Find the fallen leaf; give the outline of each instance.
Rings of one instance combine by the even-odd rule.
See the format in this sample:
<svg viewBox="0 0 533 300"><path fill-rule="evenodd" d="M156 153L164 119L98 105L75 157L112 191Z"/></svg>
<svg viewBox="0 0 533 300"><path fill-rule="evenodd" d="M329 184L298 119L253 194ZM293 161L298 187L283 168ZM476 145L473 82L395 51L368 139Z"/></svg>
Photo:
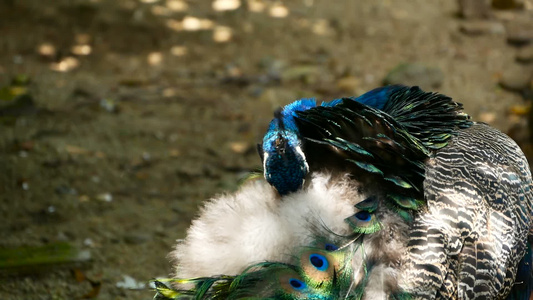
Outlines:
<svg viewBox="0 0 533 300"><path fill-rule="evenodd" d="M86 280L86 277L84 273L79 269L75 268L74 270L73 268L73 273L76 281L80 283Z"/></svg>
<svg viewBox="0 0 533 300"><path fill-rule="evenodd" d="M230 149L234 152L238 154L244 154L249 149L250 145L244 142L231 142L229 145Z"/></svg>
<svg viewBox="0 0 533 300"><path fill-rule="evenodd" d="M101 282L96 282L90 281L92 288L92 290L88 293L82 296L82 299L85 299L96 298L99 294L101 287Z"/></svg>
<svg viewBox="0 0 533 300"><path fill-rule="evenodd" d="M89 152L89 151L83 148L77 146L71 145L66 145L65 150L70 154L88 154Z"/></svg>
<svg viewBox="0 0 533 300"><path fill-rule="evenodd" d="M523 116L529 114L529 113L531 109L531 104L528 104L524 105L514 105L510 107L509 111L513 114Z"/></svg>

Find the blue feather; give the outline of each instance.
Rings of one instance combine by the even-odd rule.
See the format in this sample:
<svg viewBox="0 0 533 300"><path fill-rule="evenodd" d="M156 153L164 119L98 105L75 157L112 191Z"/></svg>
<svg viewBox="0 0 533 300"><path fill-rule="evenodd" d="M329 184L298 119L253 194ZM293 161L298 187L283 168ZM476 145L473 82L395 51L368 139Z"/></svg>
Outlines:
<svg viewBox="0 0 533 300"><path fill-rule="evenodd" d="M404 86L396 85L392 85L390 86L381 87L370 91L354 99L354 100L358 102L372 107L377 109L382 110L390 98L390 95L399 90L405 88Z"/></svg>
<svg viewBox="0 0 533 300"><path fill-rule="evenodd" d="M322 102L320 106L328 107L332 107L336 106L341 103L345 100L353 100L358 102L369 106L376 109L382 110L390 98L390 95L399 90L406 87L398 85L392 85L390 86L380 87L365 93L358 97L352 97L336 99L329 102Z"/></svg>
<svg viewBox="0 0 533 300"><path fill-rule="evenodd" d="M298 129L295 120L295 111L304 111L314 107L316 107L316 103L315 99L311 98L305 98L293 102L283 107L280 114L280 118L283 124L275 123L273 121L279 118L274 119L270 124L269 130L284 129L298 133Z"/></svg>

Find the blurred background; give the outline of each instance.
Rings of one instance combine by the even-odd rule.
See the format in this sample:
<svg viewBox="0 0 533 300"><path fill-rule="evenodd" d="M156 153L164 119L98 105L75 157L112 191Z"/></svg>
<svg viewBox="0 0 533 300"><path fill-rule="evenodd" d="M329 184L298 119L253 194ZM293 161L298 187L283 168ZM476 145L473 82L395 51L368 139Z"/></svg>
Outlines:
<svg viewBox="0 0 533 300"><path fill-rule="evenodd" d="M476 0L452 1L400 0L344 1L310 0L277 1L253 0L53 0L0 0L0 269L0 299L149 299L154 295L145 282L155 277L168 276L171 269L166 255L185 231L203 201L218 193L235 190L244 176L262 167L254 146L260 141L275 108L306 96L323 100L356 95L384 84L401 83L441 92L462 103L474 120L486 122L512 136L533 161L530 133L533 63L533 2L525 0Z"/></svg>

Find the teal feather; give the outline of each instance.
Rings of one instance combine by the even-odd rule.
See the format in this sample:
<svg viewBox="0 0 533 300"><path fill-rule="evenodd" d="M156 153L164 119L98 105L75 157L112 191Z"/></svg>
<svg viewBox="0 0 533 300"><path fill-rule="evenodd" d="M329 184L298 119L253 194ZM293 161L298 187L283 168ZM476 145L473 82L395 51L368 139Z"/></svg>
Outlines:
<svg viewBox="0 0 533 300"><path fill-rule="evenodd" d="M372 158L373 156L372 154L359 145L358 144L347 141L339 137L335 138L338 142L338 144L345 145L342 147L346 147L345 150L348 150L358 154ZM332 141L328 139L324 141L330 142L328 141Z"/></svg>
<svg viewBox="0 0 533 300"><path fill-rule="evenodd" d="M384 177L384 179L395 184L397 186L406 189L410 189L414 188L414 186L399 177Z"/></svg>
<svg viewBox="0 0 533 300"><path fill-rule="evenodd" d="M348 150L350 149L347 143L343 143L341 139L341 141L338 141L330 139L324 139L324 143L325 142L332 145L336 147L344 150Z"/></svg>
<svg viewBox="0 0 533 300"><path fill-rule="evenodd" d="M379 203L376 197L370 197L366 199L355 204L355 207L360 210L364 210L369 212L372 213L378 209Z"/></svg>
<svg viewBox="0 0 533 300"><path fill-rule="evenodd" d="M396 207L393 205L390 204L388 205L393 212L406 222L410 224L413 220L413 214L411 211L397 207Z"/></svg>
<svg viewBox="0 0 533 300"><path fill-rule="evenodd" d="M368 172L378 174L383 175L383 173L380 169L373 165L369 163L366 163L349 159L347 161L351 162L358 166L360 168Z"/></svg>
<svg viewBox="0 0 533 300"><path fill-rule="evenodd" d="M424 202L422 200L418 200L412 197L395 194L389 194L388 193L387 198L391 200L400 207L403 208L407 209L416 210L420 208L420 206L422 206Z"/></svg>

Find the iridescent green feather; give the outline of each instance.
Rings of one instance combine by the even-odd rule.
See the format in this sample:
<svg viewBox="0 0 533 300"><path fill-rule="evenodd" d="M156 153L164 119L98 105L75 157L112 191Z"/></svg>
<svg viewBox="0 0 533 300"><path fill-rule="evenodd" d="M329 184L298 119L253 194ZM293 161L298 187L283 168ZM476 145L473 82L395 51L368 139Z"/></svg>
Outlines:
<svg viewBox="0 0 533 300"><path fill-rule="evenodd" d="M361 210L355 214L345 219L345 222L349 224L352 229L354 233L371 234L381 230L382 227L377 217L374 213L366 212L368 211Z"/></svg>
<svg viewBox="0 0 533 300"><path fill-rule="evenodd" d="M396 204L402 208L414 210L417 210L424 203L422 200L418 200L415 198L408 196L401 195L395 194L389 194L388 193L387 198L391 200Z"/></svg>
<svg viewBox="0 0 533 300"><path fill-rule="evenodd" d="M462 104L453 101L451 98L441 94L424 92L419 87L404 87L391 94L390 98L382 109L406 128L408 132L422 142L428 149L439 149L446 146L449 138L454 135L457 129L470 127L472 124L468 115L462 112Z"/></svg>
<svg viewBox="0 0 533 300"><path fill-rule="evenodd" d="M366 199L355 204L355 207L360 210L364 210L369 212L372 213L378 209L379 203L376 197L371 196Z"/></svg>
<svg viewBox="0 0 533 300"><path fill-rule="evenodd" d="M405 180L398 176L394 176L392 177L384 177L384 180L386 180L393 183L397 186L402 188L407 189L416 188Z"/></svg>
<svg viewBox="0 0 533 300"><path fill-rule="evenodd" d="M315 248L303 248L298 256L295 265L282 263L268 262L252 265L240 274L235 276L225 276L185 279L170 279L154 281L157 293L155 299L167 300L188 299L274 299L295 300L304 299L327 300L339 299L349 288L352 283L352 277L351 260L353 256L352 247L346 247L341 250L331 251ZM185 283L193 286L192 288L179 288Z"/></svg>
<svg viewBox="0 0 533 300"><path fill-rule="evenodd" d="M470 127L472 123L468 115L462 112L462 105L443 95L436 93L427 93L416 87L395 86L387 88L388 94L378 94L386 98L381 110L361 103L353 98L345 98L333 101L334 104L316 107L308 110L295 112L296 122L303 138L310 143L305 144L305 153L310 157L308 162L321 161L326 155L337 156L341 159L353 163L353 176L365 178L364 172L376 177L381 177L385 185L392 190L405 190L409 197L420 198L420 193L423 189L425 162L433 151L446 146L450 138L454 136L458 129ZM330 156L326 168L333 166ZM328 152L328 148L322 146L329 146L337 150ZM373 96L366 96L366 100ZM312 148L316 145L317 149Z"/></svg>
<svg viewBox="0 0 533 300"><path fill-rule="evenodd" d="M358 166L360 168L368 172L378 174L383 175L383 173L380 169L373 165L369 163L366 163L349 159L346 160L350 162L351 162Z"/></svg>

